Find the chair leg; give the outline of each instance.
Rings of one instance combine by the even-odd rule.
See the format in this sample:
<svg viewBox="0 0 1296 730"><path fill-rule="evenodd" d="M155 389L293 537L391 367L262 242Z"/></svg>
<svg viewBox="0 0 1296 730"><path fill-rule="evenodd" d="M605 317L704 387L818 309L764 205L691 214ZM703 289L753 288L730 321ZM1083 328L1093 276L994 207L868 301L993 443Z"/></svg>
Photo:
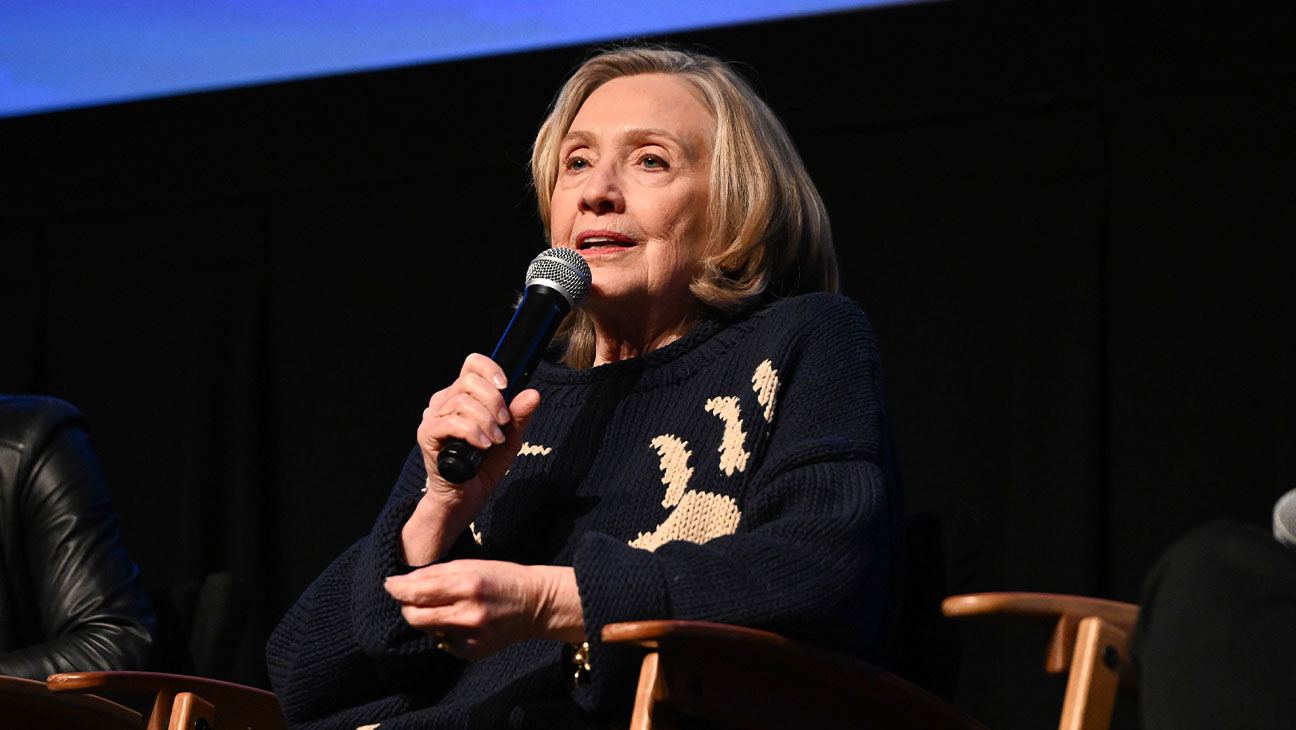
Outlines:
<svg viewBox="0 0 1296 730"><path fill-rule="evenodd" d="M175 698L167 730L212 730L215 726L213 705L192 692L180 692Z"/></svg>
<svg viewBox="0 0 1296 730"><path fill-rule="evenodd" d="M176 694L164 687L157 692L154 701L152 711L150 712L146 730L168 730Z"/></svg>
<svg viewBox="0 0 1296 730"><path fill-rule="evenodd" d="M671 711L659 703L668 698L668 690L663 673L660 668L660 654L654 651L646 654L643 659L629 730L674 730L675 725Z"/></svg>
<svg viewBox="0 0 1296 730"><path fill-rule="evenodd" d="M1074 654L1076 634L1078 627L1078 618L1070 614L1063 614L1058 620L1048 645L1045 667L1046 671L1051 674L1060 674L1068 671Z"/></svg>
<svg viewBox="0 0 1296 730"><path fill-rule="evenodd" d="M1121 671L1129 661L1127 633L1098 617L1091 616L1081 620L1076 636L1074 653L1059 726L1059 730L1109 730Z"/></svg>

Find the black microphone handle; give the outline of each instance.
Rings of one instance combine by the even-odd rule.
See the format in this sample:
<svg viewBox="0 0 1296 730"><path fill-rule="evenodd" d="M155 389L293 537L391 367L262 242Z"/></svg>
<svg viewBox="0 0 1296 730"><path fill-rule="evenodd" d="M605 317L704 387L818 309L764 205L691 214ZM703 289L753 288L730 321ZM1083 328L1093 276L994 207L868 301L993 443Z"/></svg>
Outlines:
<svg viewBox="0 0 1296 730"><path fill-rule="evenodd" d="M507 405L523 389L531 374L543 355L563 318L571 308L567 300L559 291L542 284L534 284L529 287L491 357L503 370L508 382L501 392ZM474 477L485 453L461 439L453 438L444 442L438 456L437 469L442 477L452 484L463 484Z"/></svg>

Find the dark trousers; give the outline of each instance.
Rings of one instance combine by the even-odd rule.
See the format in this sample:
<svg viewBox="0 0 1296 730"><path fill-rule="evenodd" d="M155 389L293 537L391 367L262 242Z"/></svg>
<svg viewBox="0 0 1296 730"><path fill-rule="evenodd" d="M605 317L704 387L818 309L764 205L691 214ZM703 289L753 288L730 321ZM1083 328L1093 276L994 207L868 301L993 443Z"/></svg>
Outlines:
<svg viewBox="0 0 1296 730"><path fill-rule="evenodd" d="M1195 530L1176 543L1157 561L1144 584L1140 616L1131 647L1140 678L1140 704L1144 730L1191 730L1197 728L1263 729L1296 728L1296 551L1277 542L1265 531L1248 525L1220 522Z"/></svg>

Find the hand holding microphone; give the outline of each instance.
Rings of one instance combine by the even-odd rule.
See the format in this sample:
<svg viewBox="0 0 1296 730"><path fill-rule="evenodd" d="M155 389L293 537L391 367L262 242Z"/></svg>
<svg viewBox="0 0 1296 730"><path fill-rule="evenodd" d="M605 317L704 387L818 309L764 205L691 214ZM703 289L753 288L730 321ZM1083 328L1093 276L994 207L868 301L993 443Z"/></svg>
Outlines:
<svg viewBox="0 0 1296 730"><path fill-rule="evenodd" d="M404 561L414 566L432 563L465 531L504 474L521 444L521 435L529 418L539 404L535 393L523 390L564 316L581 303L590 289L591 273L582 255L570 249L552 248L537 256L528 268L524 296L490 360L478 353L468 356L455 383L431 396L417 436L428 476L427 489L401 532L401 550ZM479 479L474 479L488 450L492 452Z"/></svg>
<svg viewBox="0 0 1296 730"><path fill-rule="evenodd" d="M574 250L554 246L537 256L528 267L523 299L490 358L501 367L508 383L500 390L506 405L521 391L544 353L563 318L582 303L590 288L591 272L583 257ZM485 452L458 438L443 441L437 460L437 470L447 482L461 484L473 479Z"/></svg>
<svg viewBox="0 0 1296 730"><path fill-rule="evenodd" d="M573 250L554 247L538 255L528 267L524 296L490 359L477 353L467 357L456 382L432 396L417 433L429 479L426 491L402 529L400 547L402 558L411 566L427 565L439 558L468 527L518 451L526 422L539 404L536 394L523 389L565 315L582 303L590 288L591 272L583 257ZM474 479L488 449L492 453L479 479Z"/></svg>

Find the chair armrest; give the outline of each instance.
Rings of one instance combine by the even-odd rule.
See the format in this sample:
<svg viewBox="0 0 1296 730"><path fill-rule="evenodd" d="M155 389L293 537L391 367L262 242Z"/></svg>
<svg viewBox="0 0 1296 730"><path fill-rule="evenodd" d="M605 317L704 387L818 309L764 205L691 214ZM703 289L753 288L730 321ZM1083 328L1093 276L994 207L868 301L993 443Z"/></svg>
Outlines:
<svg viewBox="0 0 1296 730"><path fill-rule="evenodd" d="M938 728L985 730L983 726L930 693L867 662L761 630L706 622L658 620L610 624L603 630L603 642L636 645L655 653L653 663L660 678L657 700L684 712L746 728L778 727L857 728L863 720L875 727Z"/></svg>
<svg viewBox="0 0 1296 730"><path fill-rule="evenodd" d="M808 646L774 633L756 629L712 622L673 620L649 620L608 624L601 635L605 643L626 643L648 648L658 648L663 640L669 643L680 641L687 642L700 640L732 643L736 646L759 646L793 648Z"/></svg>
<svg viewBox="0 0 1296 730"><path fill-rule="evenodd" d="M942 601L942 611L946 617L957 618L994 616L1057 621L1047 651L1045 666L1047 672L1055 674L1069 671L1080 621L1089 617L1097 617L1119 630L1124 637L1132 634L1140 609L1134 604L1090 597L1064 594L1020 592L991 592L951 596Z"/></svg>
<svg viewBox="0 0 1296 730"><path fill-rule="evenodd" d="M4 727L51 727L69 730L139 730L143 721L140 713L101 697L90 695L60 696L51 693L43 683L25 678L0 676L0 706Z"/></svg>
<svg viewBox="0 0 1296 730"><path fill-rule="evenodd" d="M1004 616L1016 618L1037 618L1055 620L1065 615L1081 617L1096 616L1127 631L1132 631L1140 609L1134 604L1083 596L1047 593L1013 592L992 592L951 596L942 601L942 610L945 616L953 618L985 616Z"/></svg>
<svg viewBox="0 0 1296 730"><path fill-rule="evenodd" d="M88 692L97 695L122 698L128 701L154 701L154 714L170 712L175 695L191 692L215 707L218 720L224 726L274 730L285 728L286 724L274 694L264 690L234 683L200 677L151 672L109 671L105 672L78 672L55 674L47 678L46 687L55 692Z"/></svg>

